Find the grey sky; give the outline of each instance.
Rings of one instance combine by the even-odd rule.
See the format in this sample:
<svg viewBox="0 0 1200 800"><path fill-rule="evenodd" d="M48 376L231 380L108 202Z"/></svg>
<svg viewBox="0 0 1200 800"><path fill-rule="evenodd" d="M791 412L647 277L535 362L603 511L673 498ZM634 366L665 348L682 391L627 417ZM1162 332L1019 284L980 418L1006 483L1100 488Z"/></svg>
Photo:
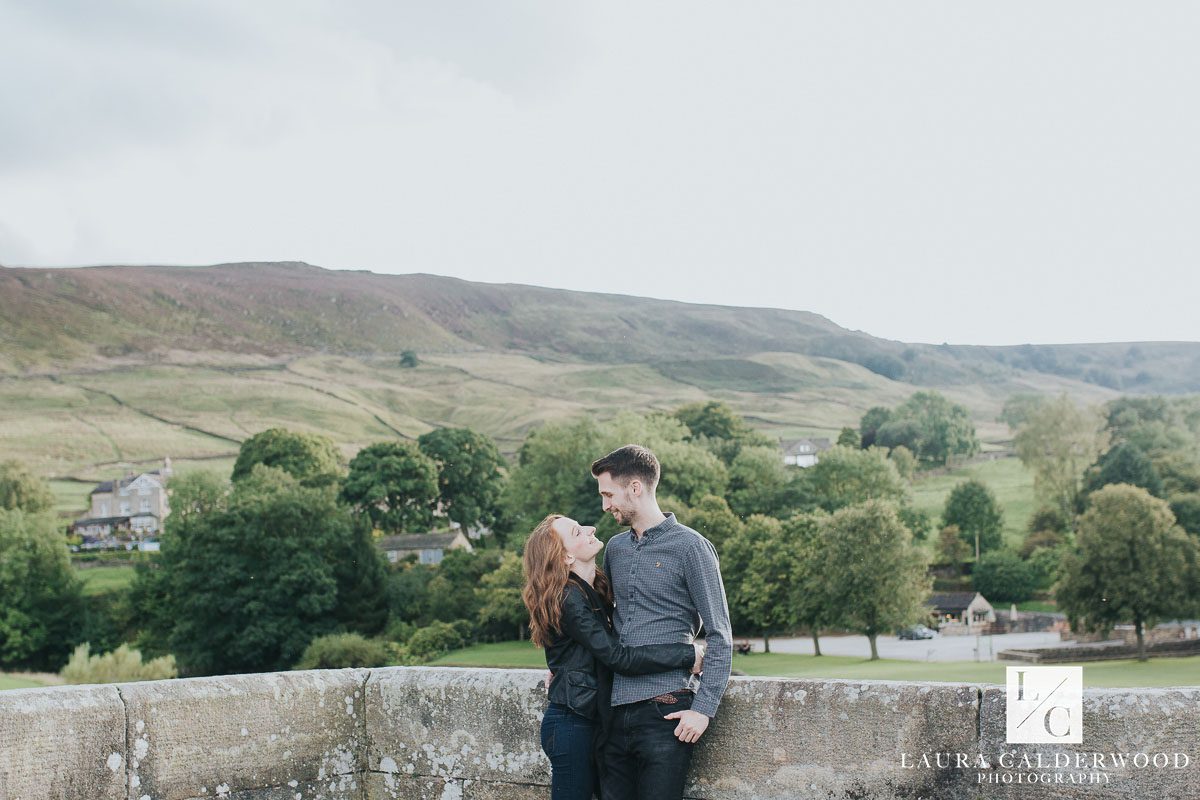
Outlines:
<svg viewBox="0 0 1200 800"><path fill-rule="evenodd" d="M806 309L879 336L914 341L973 343L1200 340L1200 109L1200 5L1191 2L911 3L845 1L756 3L390 2L161 0L0 2L0 263L32 265L303 260L329 267L414 272L728 304Z"/></svg>

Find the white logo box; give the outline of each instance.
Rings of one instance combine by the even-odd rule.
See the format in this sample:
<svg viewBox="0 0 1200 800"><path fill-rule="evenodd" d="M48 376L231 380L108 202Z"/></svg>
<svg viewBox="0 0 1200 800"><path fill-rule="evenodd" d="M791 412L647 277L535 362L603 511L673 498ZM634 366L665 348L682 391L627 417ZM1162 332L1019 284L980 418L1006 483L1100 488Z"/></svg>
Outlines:
<svg viewBox="0 0 1200 800"><path fill-rule="evenodd" d="M1082 744L1082 666L1020 666L1006 668L1006 738L1008 743L1053 743Z"/></svg>

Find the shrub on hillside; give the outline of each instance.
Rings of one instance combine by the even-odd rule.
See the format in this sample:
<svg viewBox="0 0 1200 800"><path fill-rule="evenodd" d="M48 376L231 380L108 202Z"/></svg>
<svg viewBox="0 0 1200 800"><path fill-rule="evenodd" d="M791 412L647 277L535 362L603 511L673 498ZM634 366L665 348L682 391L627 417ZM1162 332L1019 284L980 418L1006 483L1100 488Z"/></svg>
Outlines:
<svg viewBox="0 0 1200 800"><path fill-rule="evenodd" d="M337 669L341 668L386 666L392 659L385 642L367 638L357 633L344 633L316 637L308 646L294 669Z"/></svg>
<svg viewBox="0 0 1200 800"><path fill-rule="evenodd" d="M67 684L95 684L166 679L178 677L174 657L169 655L143 662L141 652L124 644L109 653L91 655L89 643L84 643L76 647L69 661L60 674Z"/></svg>

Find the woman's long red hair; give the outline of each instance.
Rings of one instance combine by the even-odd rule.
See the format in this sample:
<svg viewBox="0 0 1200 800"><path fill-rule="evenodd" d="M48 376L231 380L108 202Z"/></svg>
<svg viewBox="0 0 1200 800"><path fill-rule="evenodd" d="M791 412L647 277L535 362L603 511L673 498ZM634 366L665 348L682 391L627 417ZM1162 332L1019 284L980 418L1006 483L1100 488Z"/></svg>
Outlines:
<svg viewBox="0 0 1200 800"><path fill-rule="evenodd" d="M569 579L570 569L566 562L567 552L552 524L564 515L550 514L539 523L526 541L523 562L526 583L522 591L522 599L530 614L530 629L532 642L539 647L547 647L560 630L563 595ZM601 596L611 602L611 589L606 575L598 568L593 586Z"/></svg>

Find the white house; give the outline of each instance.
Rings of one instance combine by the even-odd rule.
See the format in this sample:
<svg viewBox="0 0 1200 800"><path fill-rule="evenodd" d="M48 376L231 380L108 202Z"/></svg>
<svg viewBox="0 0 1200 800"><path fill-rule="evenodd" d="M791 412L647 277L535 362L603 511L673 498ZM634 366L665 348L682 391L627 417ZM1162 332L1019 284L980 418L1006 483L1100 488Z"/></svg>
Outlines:
<svg viewBox="0 0 1200 800"><path fill-rule="evenodd" d="M782 443L784 465L795 466L805 468L813 466L818 463L820 453L830 449L832 445L829 438L806 438Z"/></svg>

